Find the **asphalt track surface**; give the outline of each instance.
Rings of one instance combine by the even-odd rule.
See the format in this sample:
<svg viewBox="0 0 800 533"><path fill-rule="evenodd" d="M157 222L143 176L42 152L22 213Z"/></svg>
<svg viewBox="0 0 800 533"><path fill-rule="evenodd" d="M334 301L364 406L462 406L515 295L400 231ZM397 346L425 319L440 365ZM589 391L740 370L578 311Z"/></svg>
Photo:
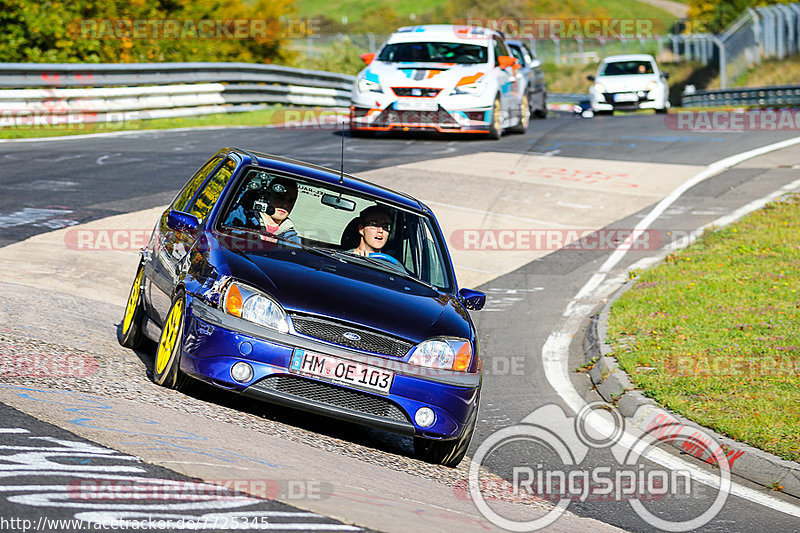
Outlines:
<svg viewBox="0 0 800 533"><path fill-rule="evenodd" d="M196 168L221 146L237 146L292 157L338 168L341 136L338 132L261 129L232 129L210 131L145 133L103 138L0 143L0 185L5 194L0 197L0 247L56 228L166 204ZM562 250L536 260L479 288L489 294L487 310L472 315L478 328L487 371L480 420L470 452L494 432L514 424L542 406L557 406L574 416L546 378L541 361L541 348L550 333L559 327L566 306L611 252ZM411 162L491 151L519 154L519 158L542 155L656 163L706 165L723 158L794 136L796 132L716 133L677 132L664 127L663 117L648 115L601 117L586 121L567 115L555 115L544 121L534 121L527 136L508 135L498 142L474 139L445 139L405 136L380 136L374 139L346 139L344 170L354 173ZM785 169L736 168L720 174L688 190L652 226L666 235L694 229L798 179L791 160ZM723 510L699 531L800 531L800 518L730 495ZM655 528L636 515L627 501L594 501L572 502L568 510L632 531L650 531ZM708 508L716 493L706 486L693 483L691 495L668 496L647 504L647 508L664 519L679 521L694 518ZM511 478L513 467L552 464L555 458L544 449L515 446L497 452L487 463L499 476ZM581 468L614 467L615 458L602 449L591 449ZM585 375L573 373L572 384L588 402L599 400ZM653 251L630 252L614 270L618 275ZM584 364L580 341L570 344L569 368ZM631 228L649 212L649 208L612 224L617 228ZM392 438L375 438L375 445L397 451ZM14 516L4 500L0 505L3 516ZM798 505L795 499L777 494L777 499ZM643 460L646 471L659 468ZM737 478L736 483L763 491Z"/></svg>

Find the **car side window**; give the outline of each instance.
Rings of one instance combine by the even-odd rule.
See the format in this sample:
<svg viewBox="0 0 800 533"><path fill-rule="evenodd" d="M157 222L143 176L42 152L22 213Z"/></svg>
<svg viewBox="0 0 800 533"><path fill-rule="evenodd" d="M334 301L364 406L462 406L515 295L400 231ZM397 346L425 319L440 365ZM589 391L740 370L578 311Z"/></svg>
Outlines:
<svg viewBox="0 0 800 533"><path fill-rule="evenodd" d="M526 65L532 63L536 56L533 52L528 49L526 45L523 44L521 48L526 61Z"/></svg>
<svg viewBox="0 0 800 533"><path fill-rule="evenodd" d="M499 66L499 56L506 56L510 55L503 41L494 36L493 41L495 60L495 66Z"/></svg>
<svg viewBox="0 0 800 533"><path fill-rule="evenodd" d="M526 61L522 52L520 49L514 46L509 46L510 50L514 57L518 60L521 65L525 65L529 62Z"/></svg>
<svg viewBox="0 0 800 533"><path fill-rule="evenodd" d="M204 182L213 169L221 162L223 156L216 156L209 160L204 166L200 168L184 187L174 201L172 205L172 210L182 211L186 211L187 207L194 196L197 190Z"/></svg>
<svg viewBox="0 0 800 533"><path fill-rule="evenodd" d="M236 165L233 160L228 159L210 179L199 193L188 212L194 215L201 223L216 202L232 175Z"/></svg>

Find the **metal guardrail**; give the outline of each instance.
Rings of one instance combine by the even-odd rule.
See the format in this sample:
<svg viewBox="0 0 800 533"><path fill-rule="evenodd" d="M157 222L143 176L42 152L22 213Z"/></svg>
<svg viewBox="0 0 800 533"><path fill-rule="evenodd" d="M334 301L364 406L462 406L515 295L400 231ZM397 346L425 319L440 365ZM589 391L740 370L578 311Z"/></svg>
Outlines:
<svg viewBox="0 0 800 533"><path fill-rule="evenodd" d="M778 107L800 105L800 85L788 85L754 88L744 88L717 90L699 91L689 94L683 93L682 98L682 106L687 107L747 106Z"/></svg>
<svg viewBox="0 0 800 533"><path fill-rule="evenodd" d="M0 115L18 118L33 115L91 115L94 121L109 122L131 119L130 113L136 113L138 119L254 110L276 104L327 107L348 107L354 77L343 74L260 64L236 63L159 63L137 64L58 64L0 63Z"/></svg>

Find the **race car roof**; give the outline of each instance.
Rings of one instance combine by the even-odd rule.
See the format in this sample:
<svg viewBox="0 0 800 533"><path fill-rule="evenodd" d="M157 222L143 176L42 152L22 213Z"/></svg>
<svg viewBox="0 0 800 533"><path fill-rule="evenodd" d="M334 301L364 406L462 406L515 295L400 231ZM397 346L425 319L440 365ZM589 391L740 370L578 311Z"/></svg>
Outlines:
<svg viewBox="0 0 800 533"><path fill-rule="evenodd" d="M457 42L486 45L493 36L496 35L501 36L496 32L489 29L479 27L460 25L423 25L419 26L410 26L400 28L389 37L387 44L407 42Z"/></svg>

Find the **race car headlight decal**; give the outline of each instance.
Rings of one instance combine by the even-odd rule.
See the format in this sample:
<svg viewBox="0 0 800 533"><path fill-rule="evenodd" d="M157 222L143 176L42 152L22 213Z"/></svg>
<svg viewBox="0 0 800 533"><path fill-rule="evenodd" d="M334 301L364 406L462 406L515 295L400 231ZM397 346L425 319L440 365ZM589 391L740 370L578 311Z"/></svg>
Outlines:
<svg viewBox="0 0 800 533"><path fill-rule="evenodd" d="M251 322L264 326L282 333L288 333L288 320L285 312L279 304L273 299L260 291L238 282L231 282L228 286L223 301L223 308L225 312Z"/></svg>
<svg viewBox="0 0 800 533"><path fill-rule="evenodd" d="M358 79L358 90L361 92L382 92L381 84L364 78Z"/></svg>
<svg viewBox="0 0 800 533"><path fill-rule="evenodd" d="M485 90L487 86L486 82L479 82L463 85L455 87L450 93L450 95L465 95L480 96Z"/></svg>
<svg viewBox="0 0 800 533"><path fill-rule="evenodd" d="M463 371L469 368L472 358L472 346L468 340L459 338L442 338L429 339L419 344L414 350L408 363L430 368Z"/></svg>

